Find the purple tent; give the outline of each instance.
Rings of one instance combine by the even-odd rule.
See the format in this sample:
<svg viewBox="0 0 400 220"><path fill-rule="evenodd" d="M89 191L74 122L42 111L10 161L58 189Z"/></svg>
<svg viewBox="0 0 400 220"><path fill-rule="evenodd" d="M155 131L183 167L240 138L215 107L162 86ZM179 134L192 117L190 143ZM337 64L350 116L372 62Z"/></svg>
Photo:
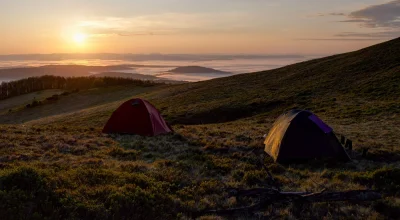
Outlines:
<svg viewBox="0 0 400 220"><path fill-rule="evenodd" d="M346 161L351 160L333 132L333 129L311 112L302 110L292 110L278 117L265 140L265 151L278 162L289 162L313 159L318 158L332 158Z"/></svg>

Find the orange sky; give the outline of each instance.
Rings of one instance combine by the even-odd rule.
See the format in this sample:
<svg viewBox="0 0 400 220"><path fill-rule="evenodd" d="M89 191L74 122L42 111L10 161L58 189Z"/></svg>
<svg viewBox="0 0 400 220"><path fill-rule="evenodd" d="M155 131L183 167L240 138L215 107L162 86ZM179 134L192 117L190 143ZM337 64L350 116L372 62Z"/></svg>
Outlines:
<svg viewBox="0 0 400 220"><path fill-rule="evenodd" d="M79 1L75 0L45 0L39 1L23 0L19 1L1 0L0 8L5 9L0 15L0 29L2 36L0 43L0 54L53 53L95 53L99 52L122 53L257 53L280 54L289 53L312 54L329 54L350 51L391 39L400 36L398 19L400 15L400 1L364 0L349 1L345 0L327 1L308 0L300 1L291 0L273 1L250 0L252 1L227 0L213 1L172 0L138 1L118 0Z"/></svg>

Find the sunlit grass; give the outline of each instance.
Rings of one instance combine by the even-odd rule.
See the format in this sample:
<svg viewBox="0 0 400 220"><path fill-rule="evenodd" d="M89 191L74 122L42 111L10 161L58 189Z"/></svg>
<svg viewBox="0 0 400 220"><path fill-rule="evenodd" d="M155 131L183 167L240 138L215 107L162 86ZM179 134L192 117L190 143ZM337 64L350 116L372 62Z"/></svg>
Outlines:
<svg viewBox="0 0 400 220"><path fill-rule="evenodd" d="M353 203L349 202L306 204L273 204L257 214L244 213L237 217L245 219L264 218L311 219L394 219L399 216L400 156L398 104L399 91L398 84L399 61L397 56L388 57L387 51L400 48L389 44L383 51L376 48L366 52L358 52L303 63L271 71L197 83L149 88L112 87L79 92L56 102L39 107L6 114L0 118L3 122L24 124L0 125L0 211L0 215L15 218L33 217L38 219L49 218L90 219L190 219L195 212L207 209L223 209L254 204L256 200L240 200L228 196L226 188L233 187L247 188L272 186L260 165L259 156L263 154L263 135L267 133L278 115L291 108L311 109L339 133L349 137L354 143L353 161L348 163L338 163L314 161L304 164L278 165L268 156L263 161L284 191L337 191L363 189L373 189L383 193L383 199L375 202ZM107 135L101 133L102 128L114 110L125 100L134 97L141 97L150 100L173 125L175 133L156 137L143 137L132 135ZM367 157L361 157L360 152L369 147ZM211 216L201 219L223 219Z"/></svg>

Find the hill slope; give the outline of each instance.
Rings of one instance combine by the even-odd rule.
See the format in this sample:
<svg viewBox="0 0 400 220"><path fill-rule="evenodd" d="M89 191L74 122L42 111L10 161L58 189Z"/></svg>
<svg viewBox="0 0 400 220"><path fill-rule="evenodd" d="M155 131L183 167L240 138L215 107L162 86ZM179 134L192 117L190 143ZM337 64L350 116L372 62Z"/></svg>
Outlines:
<svg viewBox="0 0 400 220"><path fill-rule="evenodd" d="M378 114L399 113L399 105L398 98L400 94L399 84L400 80L400 38L358 51L305 62L273 70L248 74L244 74L225 78L184 85L170 89L154 100L159 106L166 109L165 113L177 123L195 123L222 122L263 113L277 115L290 108L306 108L336 117L361 117Z"/></svg>
<svg viewBox="0 0 400 220"><path fill-rule="evenodd" d="M307 164L294 164L283 166L276 164L268 157L263 161L284 191L334 191L364 189L374 189L384 194L384 199L374 202L352 202L305 204L273 204L258 214L242 213L237 218L253 219L267 216L271 218L361 219L376 218L397 219L399 214L400 204L397 197L400 190L400 159L399 126L400 38L395 40L354 52L301 63L274 70L240 75L202 82L146 88L109 88L96 91L82 91L54 104L0 116L0 121L13 123L29 121L22 125L0 125L0 201L0 211L7 217L27 216L34 212L38 218L53 216L74 219L90 218L97 219L124 218L172 219L193 217L191 213L207 209L216 209L249 206L258 201L249 199L241 201L227 195L226 188L254 188L272 185L254 153L262 155L263 141L262 135L267 133L276 116L290 108L307 108L315 112L339 133L348 136L354 143L353 161L345 164L311 161ZM106 135L101 133L101 128L118 105L132 96L142 97L152 101L174 126L175 134L155 137L142 137L131 135ZM370 148L366 158L357 154L364 148ZM37 202L44 196L49 203ZM26 185L33 186L27 190Z"/></svg>
<svg viewBox="0 0 400 220"><path fill-rule="evenodd" d="M398 98L400 94L399 84L400 80L400 38L358 51L305 62L273 70L234 76L195 83L171 86L153 91L145 96L160 108L170 121L176 124L197 124L225 122L258 115L276 117L287 109L296 108L306 108L320 114L335 118L349 118L355 120L368 120L379 115L388 116L399 113L399 105ZM102 110L111 112L112 108L104 106Z"/></svg>

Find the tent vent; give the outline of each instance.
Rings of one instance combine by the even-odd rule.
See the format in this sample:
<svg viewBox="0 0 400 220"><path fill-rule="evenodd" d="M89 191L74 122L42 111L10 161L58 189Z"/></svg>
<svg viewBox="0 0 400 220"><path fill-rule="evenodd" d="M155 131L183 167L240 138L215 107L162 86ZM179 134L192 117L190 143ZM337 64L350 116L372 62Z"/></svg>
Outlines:
<svg viewBox="0 0 400 220"><path fill-rule="evenodd" d="M137 106L141 103L137 100L134 100L132 103L132 106Z"/></svg>

